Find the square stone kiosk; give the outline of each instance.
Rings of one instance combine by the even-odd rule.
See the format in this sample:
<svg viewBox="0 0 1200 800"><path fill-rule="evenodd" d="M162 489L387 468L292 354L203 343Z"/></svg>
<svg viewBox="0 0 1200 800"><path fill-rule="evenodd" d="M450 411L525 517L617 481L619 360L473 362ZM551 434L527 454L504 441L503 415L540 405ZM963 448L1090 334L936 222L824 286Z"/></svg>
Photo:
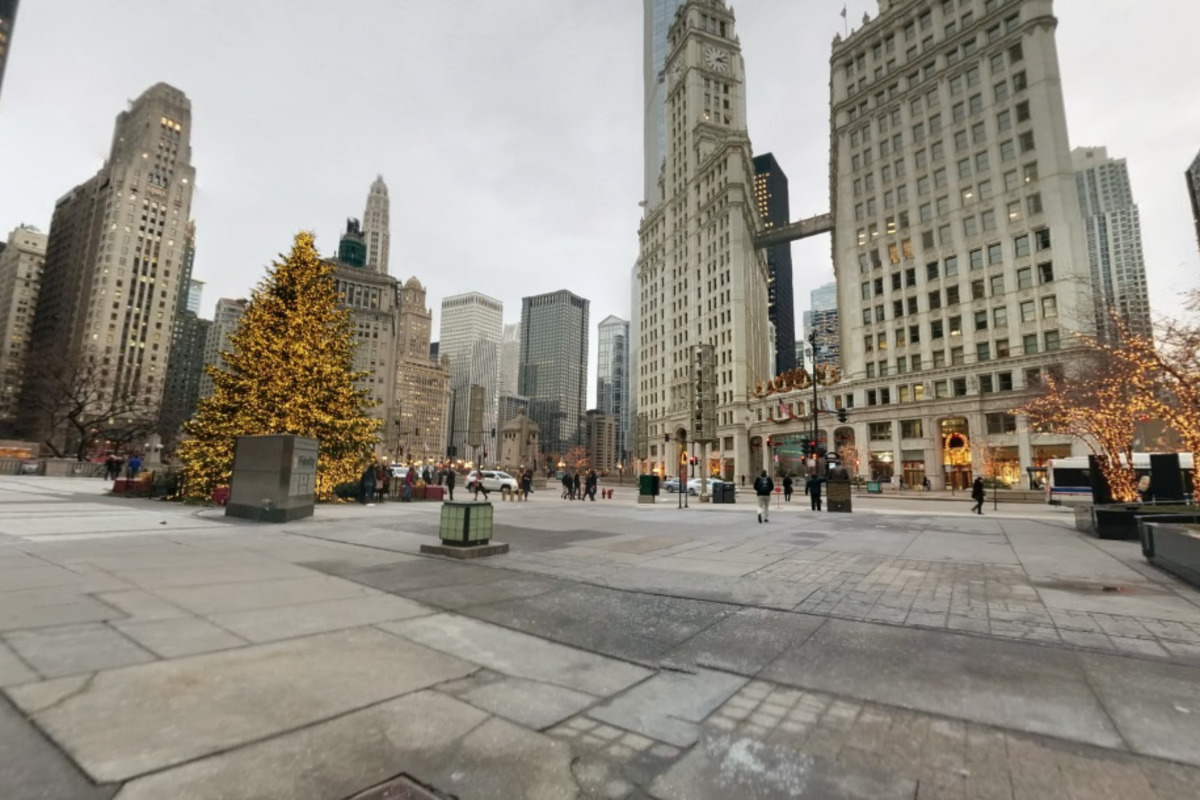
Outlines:
<svg viewBox="0 0 1200 800"><path fill-rule="evenodd" d="M225 515L257 521L281 523L312 516L314 510L316 473L319 444L318 440L289 435L237 436L233 472Z"/></svg>

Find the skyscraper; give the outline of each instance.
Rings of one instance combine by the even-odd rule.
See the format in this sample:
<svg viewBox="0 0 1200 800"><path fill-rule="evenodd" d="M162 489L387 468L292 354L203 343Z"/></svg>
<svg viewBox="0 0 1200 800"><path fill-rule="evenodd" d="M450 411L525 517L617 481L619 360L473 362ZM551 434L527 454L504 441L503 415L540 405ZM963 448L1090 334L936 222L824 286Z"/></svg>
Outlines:
<svg viewBox="0 0 1200 800"><path fill-rule="evenodd" d="M416 277L411 277L401 288L397 342L395 404L390 421L397 429L398 457L406 455L410 458L440 458L444 455L446 430L450 393L450 371L447 359L437 360L429 356L432 314L426 303L426 290Z"/></svg>
<svg viewBox="0 0 1200 800"><path fill-rule="evenodd" d="M0 90L2 90L7 59L12 43L19 0L0 0Z"/></svg>
<svg viewBox="0 0 1200 800"><path fill-rule="evenodd" d="M768 275L765 260L754 246L758 217L752 194L755 171L746 126L745 75L733 15L724 2L689 0L679 13L669 35L667 114L671 134L666 140L665 202L648 210L639 227L637 411L646 421L648 446L643 467L673 472L678 468L680 441L694 442L692 408L697 395L692 380L696 356L713 348L716 381L716 433L703 431L705 440L717 442L712 454L724 460L724 477L752 470L748 429L750 394L758 382L768 380L774 343L770 336L767 302ZM704 198L700 213L681 213L690 198Z"/></svg>
<svg viewBox="0 0 1200 800"><path fill-rule="evenodd" d="M1028 468L1074 452L1071 438L1037 431L1010 413L1046 374L1072 361L1062 349L1091 307L1090 279L1068 137L1050 0L976 0L967 4L880 1L880 14L846 37L835 36L831 57L832 185L835 228L833 249L840 316L842 370L855 381L837 399L851 408L849 424L834 429L828 442L857 447L861 472L880 480L899 474L912 486L929 476L935 488L967 485L984 469L983 454L988 452L987 477L1028 486Z"/></svg>
<svg viewBox="0 0 1200 800"><path fill-rule="evenodd" d="M475 455L467 445L468 436L470 387L475 384L484 390L484 406L482 424L483 436L490 438L491 429L496 427L496 404L503 308L501 301L476 292L444 298L440 318L439 354L450 358L451 382L451 406L447 444L456 458L468 459Z"/></svg>
<svg viewBox="0 0 1200 800"><path fill-rule="evenodd" d="M791 250L791 242L768 247L766 255L769 274L768 295L768 317L775 329L775 370L777 374L792 370L796 367L794 346L795 336L794 301ZM789 206L788 179L772 153L767 153L754 158L755 180L755 200L763 230L789 225Z"/></svg>
<svg viewBox="0 0 1200 800"><path fill-rule="evenodd" d="M195 172L191 164L191 108L189 99L179 90L160 82L135 99L117 118L109 157L97 175L69 192L56 205L50 229L44 275L32 333L31 356L38 364L70 367L84 362L96 365L104 381L97 408L120 396L131 418L156 419L161 401L175 315L179 302ZM58 433L39 410L56 401L46 380L27 381L22 400L24 431L41 441Z"/></svg>
<svg viewBox="0 0 1200 800"><path fill-rule="evenodd" d="M540 440L545 453L563 456L574 448L586 445L585 414L587 391L588 336L589 301L565 290L523 298L521 322L521 357L518 394L529 399L529 417L539 425Z"/></svg>
<svg viewBox="0 0 1200 800"><path fill-rule="evenodd" d="M1198 155L1185 173L1185 180L1192 207L1198 246L1200 246L1200 155Z"/></svg>
<svg viewBox="0 0 1200 800"><path fill-rule="evenodd" d="M837 283L828 283L810 292L810 310L804 313L804 340L807 344L810 335L815 331L816 335L814 364L824 364L839 367L840 340L837 305Z"/></svg>
<svg viewBox="0 0 1200 800"><path fill-rule="evenodd" d="M0 424L0 438L4 438L11 433L30 342L30 337L47 245L47 236L31 226L22 225L10 233L6 247L0 250L0 346Z"/></svg>
<svg viewBox="0 0 1200 800"><path fill-rule="evenodd" d="M217 302L212 323L206 335L203 359L204 366L225 370L227 367L220 353L232 351L231 336L236 330L249 302L247 299L220 298ZM207 368L200 378L199 395L201 399L212 396L214 389L213 379L207 373Z"/></svg>
<svg viewBox="0 0 1200 800"><path fill-rule="evenodd" d="M370 188L363 220L363 230L366 246L366 267L372 271L385 274L389 273L390 237L390 203L387 187L382 176L378 176Z"/></svg>
<svg viewBox="0 0 1200 800"><path fill-rule="evenodd" d="M201 303L202 282L191 278L195 257L195 222L189 222L186 230L182 272L175 318L173 322L170 357L167 364L166 379L162 404L160 411L158 431L165 441L170 442L179 434L182 424L194 415L200 396L200 390L208 334L212 326L210 321L200 319L198 313Z"/></svg>
<svg viewBox="0 0 1200 800"><path fill-rule="evenodd" d="M1152 335L1145 262L1142 247L1139 209L1133 199L1127 166L1125 159L1109 159L1106 147L1075 148L1071 154L1076 177L1080 208L1084 223L1096 311L1097 327L1104 332L1110 328L1109 314L1116 312L1132 332L1148 337Z"/></svg>
<svg viewBox="0 0 1200 800"><path fill-rule="evenodd" d="M668 53L668 33L678 9L684 4L684 0L644 0L643 78L644 82L644 200L648 208L654 208L660 201L658 182L664 164L666 141L665 109L666 87L664 67Z"/></svg>
<svg viewBox="0 0 1200 800"><path fill-rule="evenodd" d="M498 395L516 395L518 383L520 358L520 323L504 324L500 348L500 367L498 387Z"/></svg>
<svg viewBox="0 0 1200 800"><path fill-rule="evenodd" d="M586 412L586 453L589 468L594 469L599 472L614 471L621 458L617 443L617 422L609 415L594 409Z"/></svg>
<svg viewBox="0 0 1200 800"><path fill-rule="evenodd" d="M630 421L629 409L630 389L629 339L630 323L615 316L609 316L598 325L599 340L597 386L597 411L614 419L616 426L616 440L615 447L617 460L627 459L625 452L632 449L629 439Z"/></svg>

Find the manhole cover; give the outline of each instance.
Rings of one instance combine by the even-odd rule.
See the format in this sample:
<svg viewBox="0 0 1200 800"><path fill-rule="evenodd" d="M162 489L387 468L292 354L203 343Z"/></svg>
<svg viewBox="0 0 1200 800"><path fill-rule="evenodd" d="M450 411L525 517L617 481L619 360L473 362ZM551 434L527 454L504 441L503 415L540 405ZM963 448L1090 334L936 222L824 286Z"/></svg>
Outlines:
<svg viewBox="0 0 1200 800"><path fill-rule="evenodd" d="M401 775L354 795L346 800L458 800L454 796L445 794L425 786L406 775Z"/></svg>

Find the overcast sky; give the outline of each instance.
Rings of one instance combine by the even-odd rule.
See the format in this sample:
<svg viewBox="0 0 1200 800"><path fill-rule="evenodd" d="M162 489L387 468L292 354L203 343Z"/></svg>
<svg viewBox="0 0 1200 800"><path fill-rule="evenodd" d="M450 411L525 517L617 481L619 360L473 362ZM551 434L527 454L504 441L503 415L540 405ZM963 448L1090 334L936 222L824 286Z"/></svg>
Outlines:
<svg viewBox="0 0 1200 800"><path fill-rule="evenodd" d="M170 82L192 98L198 253L194 277L206 282L203 312L208 317L218 296L243 297L298 229L313 229L323 252L333 252L346 217L362 217L370 182L382 173L391 194L391 272L402 281L413 274L426 284L435 315L444 296L477 289L504 301L506 322L518 322L522 296L566 288L591 300L592 379L594 383L595 324L611 313L628 318L642 179L642 0L100 0L25 0L20 11L0 105L0 230L25 222L47 229L55 200L94 173L106 156L115 116L134 97L158 81ZM1129 0L1058 0L1059 49L1072 145L1106 145L1112 156L1127 157L1141 213L1153 311L1176 312L1179 292L1200 284L1200 262L1182 173L1200 149L1199 1L1163 0L1147 8ZM832 36L842 30L841 0L745 0L735 5L747 70L750 132L756 152L773 152L788 175L793 217L828 211L828 61ZM810 290L833 279L829 240L822 238L794 245L797 332ZM878 9L874 0L850 0L849 18L853 27Z"/></svg>

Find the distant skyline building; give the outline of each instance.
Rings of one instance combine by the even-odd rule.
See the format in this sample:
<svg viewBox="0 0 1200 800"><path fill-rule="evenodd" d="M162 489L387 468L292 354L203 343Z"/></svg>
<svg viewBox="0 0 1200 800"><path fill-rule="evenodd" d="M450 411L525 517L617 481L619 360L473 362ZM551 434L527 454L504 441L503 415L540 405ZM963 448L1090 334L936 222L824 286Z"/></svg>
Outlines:
<svg viewBox="0 0 1200 800"><path fill-rule="evenodd" d="M1111 325L1108 315L1114 309L1133 332L1148 337L1152 336L1153 330L1150 313L1145 261L1142 245L1139 209L1133 198L1126 159L1109 158L1106 147L1080 147L1071 152L1090 263L1098 327L1103 331Z"/></svg>
<svg viewBox="0 0 1200 800"><path fill-rule="evenodd" d="M66 193L56 204L50 229L41 290L31 338L30 357L38 363L71 366L93 359L104 377L103 397L137 398L133 416L156 419L162 402L174 320L180 301L180 285L195 176L191 160L191 103L183 92L162 82L145 91L118 115L107 160L95 176ZM41 441L55 434L73 440L74 434L51 425L38 409L51 399L49 379L26 381L22 401L24 434Z"/></svg>
<svg viewBox="0 0 1200 800"><path fill-rule="evenodd" d="M225 371L227 367L220 353L233 351L230 338L236 330L249 302L247 299L220 298L217 302L214 313L214 318L206 336L203 360L205 367L212 366ZM207 373L207 368L201 376L199 387L199 395L201 399L212 396L214 389L213 379Z"/></svg>
<svg viewBox="0 0 1200 800"><path fill-rule="evenodd" d="M599 343L596 385L597 389L597 411L613 418L616 425L616 450L618 460L629 458L625 453L633 448L629 438L632 423L630 413L631 378L630 365L630 322L611 315L598 324Z"/></svg>
<svg viewBox="0 0 1200 800"><path fill-rule="evenodd" d="M501 301L477 292L472 292L444 298L441 305L438 353L450 358L451 392L447 448L453 448L453 457L467 460L476 454L467 446L470 386L477 385L484 388L485 398L482 430L487 436L496 425L496 410L495 399L499 367L499 349L503 328L503 306Z"/></svg>
<svg viewBox="0 0 1200 800"><path fill-rule="evenodd" d="M498 385L498 392L500 396L517 394L520 358L520 327L519 323L504 324L500 348L500 369Z"/></svg>
<svg viewBox="0 0 1200 800"><path fill-rule="evenodd" d="M371 185L364 215L362 229L366 246L366 267L371 271L384 274L389 274L390 242L390 203L387 187L381 175Z"/></svg>
<svg viewBox="0 0 1200 800"><path fill-rule="evenodd" d="M529 399L515 394L502 393L499 397L497 420L498 427L502 430L521 413L528 414Z"/></svg>
<svg viewBox="0 0 1200 800"><path fill-rule="evenodd" d="M521 360L519 378L519 394L529 399L529 416L539 427L541 444L545 453L565 456L571 449L586 445L585 414L587 395L589 301L566 290L523 298L521 321Z"/></svg>
<svg viewBox="0 0 1200 800"><path fill-rule="evenodd" d="M212 326L211 321L199 319L198 313L201 303L203 283L192 278L196 249L196 227L194 221L189 221L186 231L178 309L173 322L170 358L167 364L165 389L159 417L158 432L165 442L171 443L179 436L183 423L194 415L200 398L200 385L204 372L204 361L208 333Z"/></svg>
<svg viewBox="0 0 1200 800"><path fill-rule="evenodd" d="M13 230L8 236L7 245L0 249L0 350L0 438L8 438L11 434L29 348L30 338L47 245L47 236L34 227L23 225Z"/></svg>
<svg viewBox="0 0 1200 800"><path fill-rule="evenodd" d="M807 344L810 334L816 329L816 357L813 363L840 366L840 336L838 322L837 299L837 282L832 282L810 291L810 310L803 313L803 342Z"/></svg>
<svg viewBox="0 0 1200 800"><path fill-rule="evenodd" d="M792 370L796 365L794 346L795 326L793 271L790 241L765 249L769 274L768 293L768 314L775 333L775 372L779 374ZM788 179L772 153L766 153L753 158L755 173L755 202L763 230L787 226L790 222Z"/></svg>
<svg viewBox="0 0 1200 800"><path fill-rule="evenodd" d="M662 198L657 184L664 164L666 142L665 107L667 86L664 67L668 53L668 34L677 11L686 0L643 0L644 14L643 66L644 100L644 201L648 210L656 207Z"/></svg>
<svg viewBox="0 0 1200 800"><path fill-rule="evenodd" d="M1185 179L1193 213L1195 230L1197 239L1197 245L1200 246L1200 154L1195 159L1185 173Z"/></svg>
<svg viewBox="0 0 1200 800"><path fill-rule="evenodd" d="M594 409L586 411L586 448L589 468L601 472L613 472L621 459L617 444L618 428L617 422L613 417L598 410Z"/></svg>
<svg viewBox="0 0 1200 800"><path fill-rule="evenodd" d="M19 0L0 0L0 97L2 93L7 58L12 45Z"/></svg>
<svg viewBox="0 0 1200 800"><path fill-rule="evenodd" d="M439 360L430 356L432 320L432 311L427 305L425 288L415 276L407 280L401 289L397 329L394 407L389 416L390 422L397 427L397 445L396 458L406 457L411 459L440 458L444 455L447 419L450 395L450 371L448 359Z"/></svg>

